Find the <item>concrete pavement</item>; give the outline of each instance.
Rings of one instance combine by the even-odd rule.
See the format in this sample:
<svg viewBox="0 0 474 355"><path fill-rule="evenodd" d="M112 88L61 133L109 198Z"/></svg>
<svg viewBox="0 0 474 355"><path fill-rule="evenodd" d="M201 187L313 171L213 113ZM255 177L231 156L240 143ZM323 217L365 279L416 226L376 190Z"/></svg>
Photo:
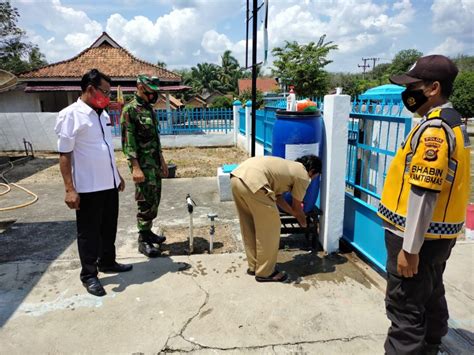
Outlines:
<svg viewBox="0 0 474 355"><path fill-rule="evenodd" d="M233 253L206 255L179 255L148 260L136 252L133 192L130 186L121 197L121 212L117 244L119 261L134 264L133 272L121 274L99 274L108 296L97 298L86 293L79 280L79 263L75 241L74 213L65 208L62 202L63 189L56 184L29 184L26 179L22 184L40 194L40 201L31 207L3 214L1 219L16 219L16 223L0 235L0 354L15 354L112 353L116 354L173 352L202 354L217 353L244 354L302 353L315 354L383 354L383 344L388 324L384 310L384 279L364 263L350 254L326 256L321 253L314 254L295 248L299 237L282 242L290 245L289 250L280 250L279 267L290 272L292 282L288 284L260 284L245 273L246 268L233 203L219 203L215 178L171 179L165 182L162 205L157 226L170 228L187 225L188 218L184 203L185 194L189 192L198 204L195 221L197 225L208 225L207 213L213 211L220 215L219 223L229 224L233 229L238 247ZM451 354L469 354L473 344L473 280L472 276L473 244L459 244L455 248L446 272L448 299L452 316L450 334L445 340ZM10 200L21 199L21 195L9 195Z"/></svg>

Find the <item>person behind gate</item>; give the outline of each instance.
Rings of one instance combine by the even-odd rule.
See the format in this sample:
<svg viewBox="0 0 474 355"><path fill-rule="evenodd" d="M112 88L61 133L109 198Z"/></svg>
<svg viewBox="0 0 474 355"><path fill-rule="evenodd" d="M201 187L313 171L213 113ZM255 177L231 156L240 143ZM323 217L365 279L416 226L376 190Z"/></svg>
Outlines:
<svg viewBox="0 0 474 355"><path fill-rule="evenodd" d="M398 150L388 171L378 211L379 216L384 220L387 263L386 313L391 323L385 343L385 353L390 354L437 354L443 336L447 333L449 317L443 282L443 273L449 256L464 223L470 188L470 150L466 127L462 124L461 117L448 101L458 69L449 58L439 55L421 57L406 74L390 77L391 83L407 86L401 97L407 109L420 115L423 119L408 135L405 142Z"/></svg>
<svg viewBox="0 0 474 355"><path fill-rule="evenodd" d="M158 100L158 79L140 75L137 79L137 90L132 101L123 108L121 119L122 137L122 148L127 159L135 186L135 199L138 205L137 224L139 233L138 240L138 251L148 257L156 257L162 254L159 247L167 239L163 236L157 235L152 231L153 220L157 217L161 196L162 177L168 177L168 169L162 153L157 120L152 106Z"/></svg>
<svg viewBox="0 0 474 355"><path fill-rule="evenodd" d="M233 197L237 210L240 222L240 227L246 251L248 266L247 274L255 276L256 280L260 282L270 281L279 282L286 282L288 275L275 269L280 239L280 217L277 205L286 212L296 217L301 226L306 227L306 218L301 202L305 196L306 190L311 180L317 177L321 172L321 160L313 155L306 155L294 161L287 160L277 157L254 157L248 159L237 167L231 174L231 185ZM283 193L290 191L293 198L291 207L283 197Z"/></svg>

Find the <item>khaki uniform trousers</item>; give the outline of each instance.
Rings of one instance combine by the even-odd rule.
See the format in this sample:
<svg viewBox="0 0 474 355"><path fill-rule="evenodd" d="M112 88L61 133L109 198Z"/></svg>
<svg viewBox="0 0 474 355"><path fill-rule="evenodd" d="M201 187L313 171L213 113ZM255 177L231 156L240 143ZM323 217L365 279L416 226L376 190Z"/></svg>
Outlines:
<svg viewBox="0 0 474 355"><path fill-rule="evenodd" d="M263 189L253 193L251 191L242 180L236 177L231 177L231 184L234 201L236 205L240 222L240 226L250 271L255 271L256 276L267 277L271 275L274 271L279 248L280 234L280 218L278 209L275 202Z"/></svg>

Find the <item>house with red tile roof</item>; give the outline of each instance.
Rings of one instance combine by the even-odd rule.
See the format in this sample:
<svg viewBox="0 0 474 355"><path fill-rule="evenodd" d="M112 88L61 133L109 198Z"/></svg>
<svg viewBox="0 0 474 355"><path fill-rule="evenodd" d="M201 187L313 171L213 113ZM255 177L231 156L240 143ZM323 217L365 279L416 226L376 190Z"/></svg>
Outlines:
<svg viewBox="0 0 474 355"><path fill-rule="evenodd" d="M275 78L257 78L257 90L261 91L264 94L275 92L279 91L279 85ZM252 86L252 79L239 79L238 82L239 95L246 91L251 90Z"/></svg>
<svg viewBox="0 0 474 355"><path fill-rule="evenodd" d="M173 110L177 110L183 108L184 108L185 104L179 99L172 95L169 95L169 99L170 109ZM164 94L160 94L156 103L154 106L155 109L167 109L166 102L166 95Z"/></svg>
<svg viewBox="0 0 474 355"><path fill-rule="evenodd" d="M199 95L195 95L185 102L187 107L200 108L205 108L207 107L207 103L206 100Z"/></svg>
<svg viewBox="0 0 474 355"><path fill-rule="evenodd" d="M136 88L136 77L140 74L158 77L161 83L160 88L162 93L180 92L190 88L182 85L180 75L161 67L147 62L136 57L120 45L106 33L104 32L91 46L72 58L45 66L34 70L18 74L19 85L7 92L0 94L0 112L57 112L77 100L80 94L80 81L84 73L91 69L96 68L112 78L112 92L116 91L118 84L124 93L133 93Z"/></svg>

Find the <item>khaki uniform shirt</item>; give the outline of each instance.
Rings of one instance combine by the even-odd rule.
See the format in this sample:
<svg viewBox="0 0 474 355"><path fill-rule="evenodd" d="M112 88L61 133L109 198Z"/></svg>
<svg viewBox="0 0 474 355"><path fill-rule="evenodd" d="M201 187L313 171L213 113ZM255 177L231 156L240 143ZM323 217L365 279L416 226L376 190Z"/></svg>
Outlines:
<svg viewBox="0 0 474 355"><path fill-rule="evenodd" d="M295 199L302 201L305 195L307 187L309 186L310 180L308 173L302 164L294 161L287 160L277 157L253 157L248 159L237 167L231 174L236 177L240 178L250 190L254 193L261 189L267 190L269 196L275 201L277 196L281 195L285 192L290 192Z"/></svg>

